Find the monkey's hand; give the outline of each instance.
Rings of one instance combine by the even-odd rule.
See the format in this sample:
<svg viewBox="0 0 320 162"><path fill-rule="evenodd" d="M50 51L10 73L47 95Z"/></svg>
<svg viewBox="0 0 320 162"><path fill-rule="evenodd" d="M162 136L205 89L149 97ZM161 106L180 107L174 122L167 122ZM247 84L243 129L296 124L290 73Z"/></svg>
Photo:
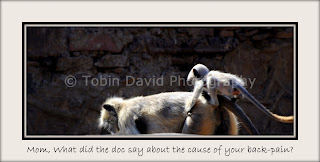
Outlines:
<svg viewBox="0 0 320 162"><path fill-rule="evenodd" d="M201 94L203 90L203 87L204 83L201 79L200 81L197 81L194 88L192 98L188 99L187 100L185 106L186 104L185 109L186 107L186 112L190 112L192 108L195 104Z"/></svg>

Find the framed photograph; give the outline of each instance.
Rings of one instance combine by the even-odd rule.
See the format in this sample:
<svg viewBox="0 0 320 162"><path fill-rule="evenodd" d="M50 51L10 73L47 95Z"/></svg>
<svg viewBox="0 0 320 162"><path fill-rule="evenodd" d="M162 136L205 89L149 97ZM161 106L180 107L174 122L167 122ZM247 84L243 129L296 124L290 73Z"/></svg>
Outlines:
<svg viewBox="0 0 320 162"><path fill-rule="evenodd" d="M293 120L297 116L297 34L298 23L56 23L39 24L34 22L23 22L24 101L23 111L25 120L23 120L24 139L297 139L297 120ZM206 83L213 79L217 78L216 83L204 85L206 88L198 93L206 93L198 97L201 103L196 103L187 110L188 100L192 100L192 89L197 89L196 84L188 84L188 76L190 81L190 71L195 65L200 64L209 69L213 75L203 79ZM243 119L230 106L220 105L219 107L210 103L216 99L210 92L216 88L219 95L227 96L239 101L231 101L245 108L243 115L247 117ZM248 91L240 92L248 100L242 100L240 96L234 96L226 91L239 91L239 88L235 88L239 81L232 78L239 78ZM254 97L254 99L248 98L247 94L249 90L249 96L261 96L259 99L263 100L263 104ZM286 116L278 115L271 112L274 111ZM238 81L229 85L229 81ZM250 123L255 130L250 130ZM181 133L174 136L170 133ZM262 107L255 105L257 101ZM206 136L190 136L191 135L206 135ZM204 101L202 98L208 96ZM228 86L224 80L227 80Z"/></svg>
<svg viewBox="0 0 320 162"><path fill-rule="evenodd" d="M319 2L313 1L278 2L270 1L247 1L230 3L221 1L181 2L156 1L152 2L131 1L126 3L111 1L24 1L1 1L1 66L1 160L66 161L82 160L97 161L179 161L183 160L210 161L290 161L294 160L319 161L319 104L311 101L318 101L318 93L312 92L320 87L311 88L307 85L318 85L319 63L319 13ZM160 11L159 6L166 6L167 12ZM271 7L274 12L266 14ZM190 12L192 8L198 12Z"/></svg>

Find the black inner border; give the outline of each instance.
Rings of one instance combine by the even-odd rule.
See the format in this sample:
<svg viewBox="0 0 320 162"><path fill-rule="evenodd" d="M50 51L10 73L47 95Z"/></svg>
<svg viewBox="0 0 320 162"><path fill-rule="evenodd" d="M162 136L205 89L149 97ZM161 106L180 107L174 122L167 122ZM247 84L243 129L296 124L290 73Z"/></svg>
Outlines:
<svg viewBox="0 0 320 162"><path fill-rule="evenodd" d="M22 22L22 140L298 140L298 22ZM255 138L246 137L238 138L236 137L238 136L225 138L221 137L201 138L201 136L191 137L185 137L181 138L180 136L164 137L152 137L148 136L147 138L143 138L143 136L131 137L109 137L107 136L104 138L87 137L84 135L81 137L72 138L73 135L64 135L69 137L59 137L58 135L55 137L46 137L44 134L42 138L36 137L32 137L32 135L28 135L28 137L24 136L25 129L24 124L25 126L24 106L26 94L25 90L25 82L26 84L25 75L25 65L24 58L25 60L24 49L24 43L25 25L29 25L33 24L42 25L47 25L54 24L59 25L63 24L67 25L88 24L88 25L97 24L108 24L121 25L125 24L144 25L142 24L149 25L157 25L155 24L162 25L160 24L169 25L184 25L182 24L189 25L201 25L206 24L210 25L217 24L230 24L253 25L267 24L270 25L295 25L296 28L295 33L296 38L295 49L296 54L294 60L295 58L295 66L296 64L295 73L295 94L296 100L295 105L296 113L294 114L296 130L295 128L295 137L278 138L267 137L263 137L259 138L259 136L254 136ZM294 70L294 64L293 67Z"/></svg>

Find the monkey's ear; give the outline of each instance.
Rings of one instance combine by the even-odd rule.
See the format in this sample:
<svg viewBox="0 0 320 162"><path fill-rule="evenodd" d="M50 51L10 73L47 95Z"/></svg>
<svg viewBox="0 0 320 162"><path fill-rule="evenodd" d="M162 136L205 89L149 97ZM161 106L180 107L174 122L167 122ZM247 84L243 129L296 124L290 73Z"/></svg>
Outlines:
<svg viewBox="0 0 320 162"><path fill-rule="evenodd" d="M195 69L193 69L193 70L194 75L198 78L201 78L201 76L197 70Z"/></svg>
<svg viewBox="0 0 320 162"><path fill-rule="evenodd" d="M106 105L103 105L103 108L108 111L112 112L116 112L115 111L114 107L108 104L104 104Z"/></svg>

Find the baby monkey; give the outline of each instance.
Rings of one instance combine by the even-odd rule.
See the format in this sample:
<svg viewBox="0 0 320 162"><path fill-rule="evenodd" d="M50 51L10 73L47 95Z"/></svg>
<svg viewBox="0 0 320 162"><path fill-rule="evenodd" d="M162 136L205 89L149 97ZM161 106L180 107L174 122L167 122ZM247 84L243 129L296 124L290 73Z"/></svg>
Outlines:
<svg viewBox="0 0 320 162"><path fill-rule="evenodd" d="M241 98L245 97L257 107L266 114L272 118L281 122L288 123L293 123L293 116L280 116L271 112L267 109L248 92L244 87L244 81L239 77L235 75L229 73L225 73L218 71L213 70L211 71L204 65L200 64L196 64L191 70L188 75L187 81L192 83L194 85L193 96L191 100L187 101L186 106L186 111L190 111L194 105L197 99L203 91L208 92L210 96L208 103L214 106L218 106L219 102L217 96L218 94L223 95L230 97L237 98Z"/></svg>

